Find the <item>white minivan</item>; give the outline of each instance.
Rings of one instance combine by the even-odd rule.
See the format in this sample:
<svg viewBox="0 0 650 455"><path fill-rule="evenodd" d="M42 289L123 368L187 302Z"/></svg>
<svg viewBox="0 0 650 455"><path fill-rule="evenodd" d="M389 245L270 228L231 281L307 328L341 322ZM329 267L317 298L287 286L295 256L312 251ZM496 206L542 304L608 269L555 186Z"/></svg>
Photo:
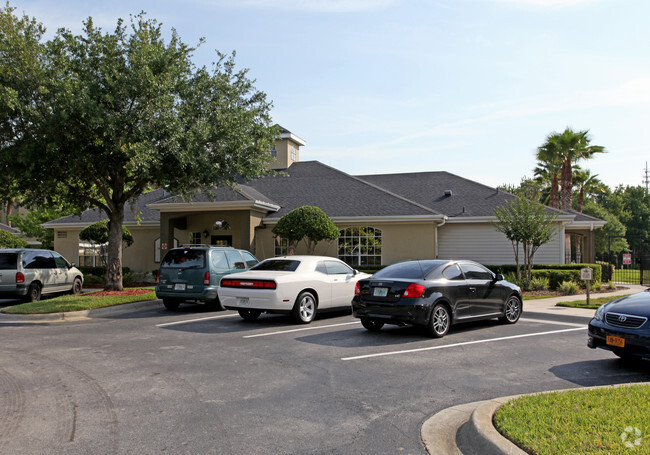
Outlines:
<svg viewBox="0 0 650 455"><path fill-rule="evenodd" d="M82 293L83 279L83 273L55 251L40 249L0 249L0 298L21 298L27 301L38 301L42 294L61 293L66 292L77 294Z"/></svg>

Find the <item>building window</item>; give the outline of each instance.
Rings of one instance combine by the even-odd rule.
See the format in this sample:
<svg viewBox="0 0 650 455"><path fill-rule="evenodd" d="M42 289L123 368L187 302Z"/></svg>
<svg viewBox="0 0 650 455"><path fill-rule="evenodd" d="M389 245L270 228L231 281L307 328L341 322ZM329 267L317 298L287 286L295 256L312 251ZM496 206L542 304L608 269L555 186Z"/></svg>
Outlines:
<svg viewBox="0 0 650 455"><path fill-rule="evenodd" d="M340 236L338 240L338 257L349 265L353 266L362 265L382 265L382 233L381 229L370 227L354 227L349 227L340 231Z"/></svg>
<svg viewBox="0 0 650 455"><path fill-rule="evenodd" d="M275 238L274 236L274 255L275 257L280 256L284 256L288 254L288 239L279 237L280 236L276 236Z"/></svg>
<svg viewBox="0 0 650 455"><path fill-rule="evenodd" d="M271 146L270 150L272 158L277 158L278 153L276 148L275 146Z"/></svg>
<svg viewBox="0 0 650 455"><path fill-rule="evenodd" d="M190 244L197 245L202 244L202 233L200 232L193 232L191 233L190 234Z"/></svg>
<svg viewBox="0 0 650 455"><path fill-rule="evenodd" d="M78 266L102 266L106 264L107 258L107 244L79 243L78 256Z"/></svg>
<svg viewBox="0 0 650 455"><path fill-rule="evenodd" d="M292 161L296 161L297 159L297 149L293 146L291 146L291 159Z"/></svg>
<svg viewBox="0 0 650 455"><path fill-rule="evenodd" d="M57 231L57 238L60 239L66 239L67 237L67 231Z"/></svg>

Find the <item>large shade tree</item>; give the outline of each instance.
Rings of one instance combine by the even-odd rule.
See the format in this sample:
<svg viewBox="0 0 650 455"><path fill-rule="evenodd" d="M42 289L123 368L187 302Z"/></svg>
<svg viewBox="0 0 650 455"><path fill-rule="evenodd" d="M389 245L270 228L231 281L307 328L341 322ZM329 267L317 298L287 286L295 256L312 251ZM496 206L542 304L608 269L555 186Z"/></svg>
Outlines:
<svg viewBox="0 0 650 455"><path fill-rule="evenodd" d="M302 239L307 247L307 254L312 255L317 244L324 240L336 240L340 235L340 231L334 223L326 214L323 210L318 207L310 206L303 206L293 210L281 218L271 232L277 235L288 240L288 254L294 255L297 243Z"/></svg>
<svg viewBox="0 0 650 455"><path fill-rule="evenodd" d="M132 17L129 26L119 19L113 32L105 33L88 19L80 36L61 28L51 40L43 42L44 27L33 18L15 16L15 9L7 4L0 13L0 166L16 178L22 194L33 201L46 201L55 193L68 207L80 210L98 206L109 218L109 232L107 289L122 289L122 230L125 204L151 188L164 187L173 192L185 194L219 185L234 185L237 178L250 179L265 174L276 134L270 119L270 103L247 76L247 70L235 69L234 54L227 56L217 52L217 61L210 67L197 67L191 62L195 48L184 44L173 29L166 40L160 24L142 14Z"/></svg>

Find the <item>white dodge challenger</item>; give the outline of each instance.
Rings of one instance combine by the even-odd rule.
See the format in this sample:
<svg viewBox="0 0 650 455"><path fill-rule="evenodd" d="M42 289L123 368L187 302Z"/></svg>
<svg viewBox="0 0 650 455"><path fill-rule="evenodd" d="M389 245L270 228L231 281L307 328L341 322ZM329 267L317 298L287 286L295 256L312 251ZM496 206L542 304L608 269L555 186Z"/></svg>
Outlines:
<svg viewBox="0 0 650 455"><path fill-rule="evenodd" d="M297 323L308 324L315 318L317 312L335 309L350 308L356 282L371 275L356 271L339 259L321 256L284 256L264 260L247 271L223 276L218 291L220 301L226 309L237 310L244 320L256 320L262 312L270 313L291 314Z"/></svg>

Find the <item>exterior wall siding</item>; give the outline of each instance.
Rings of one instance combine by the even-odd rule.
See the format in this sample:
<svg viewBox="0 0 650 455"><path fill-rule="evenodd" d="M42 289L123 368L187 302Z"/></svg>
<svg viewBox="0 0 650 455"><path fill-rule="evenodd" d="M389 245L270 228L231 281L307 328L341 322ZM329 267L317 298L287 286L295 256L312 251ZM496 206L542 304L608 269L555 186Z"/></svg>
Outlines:
<svg viewBox="0 0 650 455"><path fill-rule="evenodd" d="M515 263L514 251L511 242L502 234L497 231L489 223L473 223L469 224L449 223L439 228L439 259L469 259L488 265L511 264ZM563 229L555 235L552 241L540 247L533 257L534 264L556 264L564 262L562 243L564 239ZM520 252L520 263L523 262L523 252Z"/></svg>

